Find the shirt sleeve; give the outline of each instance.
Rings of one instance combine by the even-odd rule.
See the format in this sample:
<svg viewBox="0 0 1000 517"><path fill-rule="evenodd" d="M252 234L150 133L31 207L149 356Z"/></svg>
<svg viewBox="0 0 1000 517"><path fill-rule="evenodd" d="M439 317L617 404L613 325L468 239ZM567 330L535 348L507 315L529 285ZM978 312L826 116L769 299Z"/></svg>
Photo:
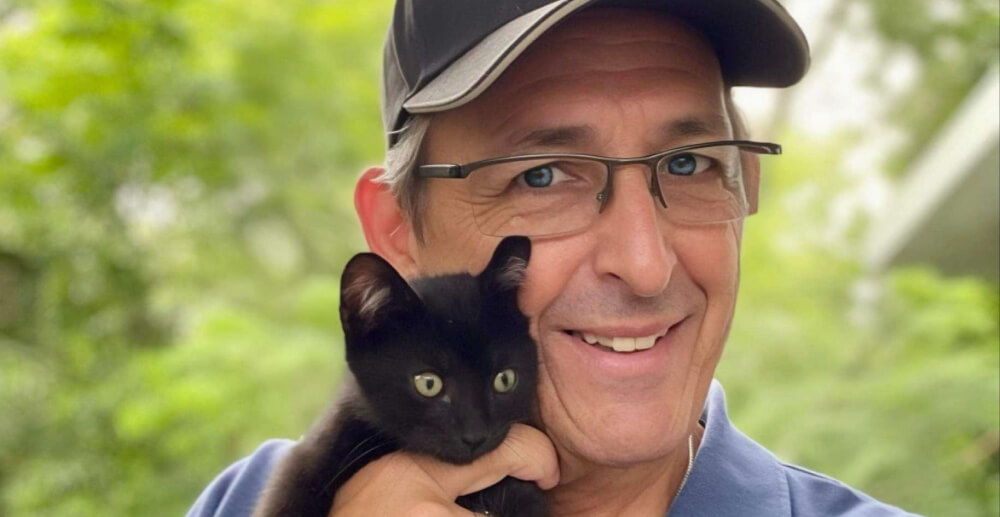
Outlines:
<svg viewBox="0 0 1000 517"><path fill-rule="evenodd" d="M881 502L836 480L801 467L785 464L786 471L791 496L792 516L819 516L858 517L922 517L916 514L909 513L899 508Z"/></svg>
<svg viewBox="0 0 1000 517"><path fill-rule="evenodd" d="M188 512L186 517L250 517L257 499L274 467L295 443L289 440L269 440L263 444L251 455L231 465L215 478L201 494Z"/></svg>

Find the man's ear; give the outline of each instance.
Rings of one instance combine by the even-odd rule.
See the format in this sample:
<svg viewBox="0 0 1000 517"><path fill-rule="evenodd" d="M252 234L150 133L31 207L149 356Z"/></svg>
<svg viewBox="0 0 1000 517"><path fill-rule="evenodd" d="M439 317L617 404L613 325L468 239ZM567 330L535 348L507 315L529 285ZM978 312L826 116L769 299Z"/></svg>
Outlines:
<svg viewBox="0 0 1000 517"><path fill-rule="evenodd" d="M411 239L412 231L411 224L400 208L398 201L388 185L377 180L385 171L380 167L372 167L363 172L356 185L354 198L355 208L370 250L386 260L405 277L413 277L417 272L413 243Z"/></svg>
<svg viewBox="0 0 1000 517"><path fill-rule="evenodd" d="M754 153L744 152L745 159L743 165L743 177L746 194L749 207L748 215L754 214L758 211L759 203L760 167L760 157Z"/></svg>

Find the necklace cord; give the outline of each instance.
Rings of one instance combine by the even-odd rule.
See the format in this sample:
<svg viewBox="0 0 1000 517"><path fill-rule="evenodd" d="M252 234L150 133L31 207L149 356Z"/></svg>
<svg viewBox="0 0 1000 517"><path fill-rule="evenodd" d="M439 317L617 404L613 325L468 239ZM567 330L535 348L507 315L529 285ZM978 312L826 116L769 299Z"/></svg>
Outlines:
<svg viewBox="0 0 1000 517"><path fill-rule="evenodd" d="M688 462L687 466L686 471L677 492L679 494L683 489L691 473L693 466L693 458L694 454L693 449L693 435L689 433L688 440Z"/></svg>

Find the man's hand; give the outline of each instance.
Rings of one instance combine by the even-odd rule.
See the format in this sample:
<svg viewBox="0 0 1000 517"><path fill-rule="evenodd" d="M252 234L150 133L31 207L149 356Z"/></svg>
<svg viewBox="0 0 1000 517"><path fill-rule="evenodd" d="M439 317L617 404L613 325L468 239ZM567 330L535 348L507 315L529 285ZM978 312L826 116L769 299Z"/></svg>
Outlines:
<svg viewBox="0 0 1000 517"><path fill-rule="evenodd" d="M429 517L471 516L471 512L455 504L456 497L484 489L508 476L535 482L545 491L557 485L559 479L558 462L554 448L546 435L534 428L520 424L514 424L504 441L499 447L468 465L458 466L445 463L423 455L400 452L389 454L365 466L339 489L329 517L370 517L374 516Z"/></svg>

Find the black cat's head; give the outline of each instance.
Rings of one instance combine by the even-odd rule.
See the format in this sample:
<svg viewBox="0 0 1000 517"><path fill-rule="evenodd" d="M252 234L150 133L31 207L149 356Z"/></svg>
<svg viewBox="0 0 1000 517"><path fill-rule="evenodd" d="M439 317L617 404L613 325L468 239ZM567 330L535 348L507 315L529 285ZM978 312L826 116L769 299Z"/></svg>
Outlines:
<svg viewBox="0 0 1000 517"><path fill-rule="evenodd" d="M530 253L530 241L524 237L509 237L501 241L487 267L479 275L457 274L415 280L412 288L386 261L371 253L358 254L347 265L342 277L340 314L344 330L348 364L359 385L368 411L382 430L397 439L402 449L425 453L451 463L466 463L499 445L513 422L529 420L533 408L537 378L537 351L529 333L528 319L518 310L517 297Z"/></svg>

